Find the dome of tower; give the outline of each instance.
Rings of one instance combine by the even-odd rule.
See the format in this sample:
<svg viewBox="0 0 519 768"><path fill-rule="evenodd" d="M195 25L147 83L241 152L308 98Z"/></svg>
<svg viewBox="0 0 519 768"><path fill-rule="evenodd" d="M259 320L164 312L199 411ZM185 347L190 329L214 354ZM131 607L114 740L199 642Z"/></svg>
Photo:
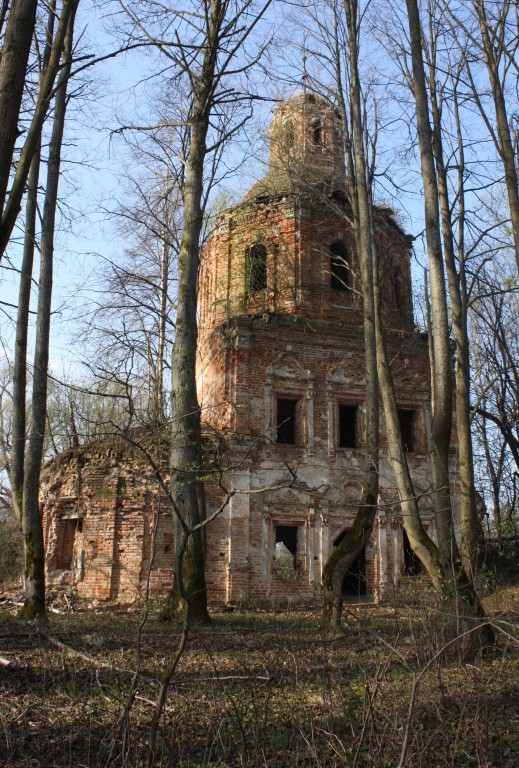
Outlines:
<svg viewBox="0 0 519 768"><path fill-rule="evenodd" d="M314 191L332 193L339 190L343 191L345 186L345 174L342 117L339 112L328 99L316 94L306 92L296 94L289 99L280 103L274 110L269 132L270 136L270 155L268 171L265 176L254 185L245 198L274 197L293 193L310 194Z"/></svg>

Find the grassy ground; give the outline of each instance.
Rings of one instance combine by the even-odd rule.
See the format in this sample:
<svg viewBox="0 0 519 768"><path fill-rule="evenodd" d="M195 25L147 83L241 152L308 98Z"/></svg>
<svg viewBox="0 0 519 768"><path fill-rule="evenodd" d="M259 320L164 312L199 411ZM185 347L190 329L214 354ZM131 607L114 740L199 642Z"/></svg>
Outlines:
<svg viewBox="0 0 519 768"><path fill-rule="evenodd" d="M312 611L215 613L212 627L195 629L171 686L160 734L156 766L213 767L398 766L407 733L408 747L403 765L411 767L478 766L506 768L519 765L519 645L517 589L491 595L486 606L500 629L497 646L462 664L453 645L434 659L444 643L446 619L432 605L380 607L368 604L347 607L344 632L332 637L321 631L318 613ZM161 673L179 638L180 626L162 621L152 612L142 634L142 672L128 717L123 716L136 663L136 636L141 615L120 609L81 610L51 617L48 639L36 626L18 621L13 609L0 612L0 654L12 664L0 667L0 765L33 768L119 766L145 766L148 731ZM414 680L416 697L410 708Z"/></svg>

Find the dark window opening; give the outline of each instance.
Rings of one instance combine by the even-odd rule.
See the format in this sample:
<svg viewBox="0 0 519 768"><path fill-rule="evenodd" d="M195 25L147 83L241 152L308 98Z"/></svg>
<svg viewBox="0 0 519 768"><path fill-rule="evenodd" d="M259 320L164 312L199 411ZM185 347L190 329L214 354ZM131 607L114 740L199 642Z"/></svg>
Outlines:
<svg viewBox="0 0 519 768"><path fill-rule="evenodd" d="M330 285L332 289L342 291L348 291L351 287L351 272L348 265L349 253L344 243L337 241L330 247Z"/></svg>
<svg viewBox="0 0 519 768"><path fill-rule="evenodd" d="M346 448L353 448L357 447L357 407L355 406L339 405L339 447Z"/></svg>
<svg viewBox="0 0 519 768"><path fill-rule="evenodd" d="M402 438L406 452L415 452L414 426L414 420L415 412L410 410L399 409L398 412L399 421Z"/></svg>
<svg viewBox="0 0 519 768"><path fill-rule="evenodd" d="M285 547L289 550L293 557L295 563L297 556L297 548L298 526L278 525L275 529L275 543L283 543Z"/></svg>
<svg viewBox="0 0 519 768"><path fill-rule="evenodd" d="M296 444L296 407L299 400L280 398L277 401L277 426L276 439L277 443L292 444Z"/></svg>
<svg viewBox="0 0 519 768"><path fill-rule="evenodd" d="M419 576L423 571L423 565L411 546L410 541L405 529L402 529L403 539L404 561L404 572L406 576Z"/></svg>
<svg viewBox="0 0 519 768"><path fill-rule="evenodd" d="M366 553L364 547L361 551L355 561L350 566L343 579L342 592L343 597L358 597L362 595L366 595ZM338 546L342 541L348 532L346 529L333 541L334 547Z"/></svg>
<svg viewBox="0 0 519 768"><path fill-rule="evenodd" d="M313 124L313 141L314 145L320 145L322 142L322 126L320 121L316 120Z"/></svg>
<svg viewBox="0 0 519 768"><path fill-rule="evenodd" d="M338 190L334 190L331 195L331 199L335 201L343 203L347 201L347 196L345 191L340 189Z"/></svg>
<svg viewBox="0 0 519 768"><path fill-rule="evenodd" d="M255 244L247 249L246 254L246 285L248 293L253 293L265 289L267 284L267 255L265 246L259 244Z"/></svg>

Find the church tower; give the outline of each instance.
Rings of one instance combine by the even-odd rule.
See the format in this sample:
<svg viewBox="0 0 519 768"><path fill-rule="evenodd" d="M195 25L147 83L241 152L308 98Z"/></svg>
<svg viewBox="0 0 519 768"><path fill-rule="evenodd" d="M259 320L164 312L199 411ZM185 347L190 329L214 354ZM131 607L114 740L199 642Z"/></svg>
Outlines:
<svg viewBox="0 0 519 768"><path fill-rule="evenodd" d="M323 569L331 553L354 521L362 491L365 437L365 372L362 306L351 211L348 200L341 117L330 102L306 92L295 96L274 109L270 133L270 156L266 174L238 204L221 213L203 248L199 278L199 337L197 355L197 380L206 462L204 485L208 516L216 512L227 498L224 508L207 527L206 579L211 602L267 604L318 599ZM152 468L118 443L74 450L52 462L42 487L42 509L49 583L76 585L79 596L103 600L135 600L150 586L155 597L169 592L173 578L174 527L167 501L162 502ZM389 208L378 207L375 212L376 239L382 268L383 321L408 460L425 527L434 535L434 519L429 500L430 379L427 338L416 330L413 320L410 263L411 238L402 231ZM398 497L387 458L382 424L379 504L374 529L367 546L343 581L344 596L386 598L405 576L416 574L416 564L403 529Z"/></svg>
<svg viewBox="0 0 519 768"><path fill-rule="evenodd" d="M365 400L362 301L359 288L358 265L345 181L343 135L340 115L328 100L305 92L275 108L270 131L270 160L266 176L254 185L243 201L222 213L203 248L199 284L199 342L197 372L199 399L205 426L225 437L229 452L221 461L232 467L222 484L240 490L208 531L208 581L211 594L227 601L285 599L288 593L307 599L318 587L324 565L332 549L353 520L362 488ZM383 266L383 313L409 461L418 487L427 486L427 452L429 377L427 341L414 330L410 265L411 238L402 231L388 208L377 208L377 243ZM404 570L404 538L389 465L381 459L381 507L373 536L344 589L381 596ZM222 494L208 482L209 513L218 506Z"/></svg>

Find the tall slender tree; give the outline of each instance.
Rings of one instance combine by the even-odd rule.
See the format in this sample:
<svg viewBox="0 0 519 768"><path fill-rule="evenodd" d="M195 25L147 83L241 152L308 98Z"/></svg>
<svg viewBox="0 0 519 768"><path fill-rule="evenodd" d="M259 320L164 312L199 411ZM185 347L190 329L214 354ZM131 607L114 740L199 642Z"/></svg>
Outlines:
<svg viewBox="0 0 519 768"><path fill-rule="evenodd" d="M21 615L28 618L45 616L45 580L43 534L38 500L40 468L42 460L46 419L47 387L53 271L54 235L62 146L67 100L67 86L71 68L74 23L77 4L76 0L67 19L67 26L63 50L63 63L57 85L48 160L42 222L36 338L32 383L31 420L28 436L26 411L27 329L29 316L30 286L36 241L35 215L36 211L39 151L33 158L28 203L26 235L21 280L15 356L15 373L13 407L13 450L11 472L14 505L23 529L25 601ZM54 10L50 7L46 50L43 63L43 79L54 48L52 29Z"/></svg>
<svg viewBox="0 0 519 768"><path fill-rule="evenodd" d="M22 201L33 157L38 148L43 124L47 115L59 69L70 19L75 13L78 0L63 0L46 67L42 72L29 123L13 173L12 167L15 148L19 134L20 111L27 78L27 65L34 28L37 0L17 0L12 3L6 25L0 66L0 260L5 251L21 208Z"/></svg>
<svg viewBox="0 0 519 768"><path fill-rule="evenodd" d="M172 355L172 430L170 460L171 495L176 517L176 546L183 556L175 558L177 587L184 598L190 619L204 622L208 620L205 574L203 530L198 526L205 516L203 489L200 479L202 465L201 446L200 408L197 399L195 371L197 336L197 288L200 242L207 191L205 175L207 161L249 115L242 113L238 120L224 119L226 105L249 104L254 97L238 83L240 74L246 73L262 54L266 44L261 42L250 55L244 47L272 1L204 0L181 11L167 11L157 14L155 6L150 6L149 22L139 19L127 8L137 30L149 41L156 44L172 65L179 88L184 83L190 96L184 122L189 132L183 193L183 217L178 257L178 293L175 338ZM186 545L184 537L188 531L194 531Z"/></svg>
<svg viewBox="0 0 519 768"><path fill-rule="evenodd" d="M362 107L363 101L359 71L359 32L361 16L357 0L344 0L344 11L346 19L348 62L348 91L346 96L341 89L339 97L344 126L350 124L348 154L349 171L347 184L352 213L352 224L360 270L363 306L366 394L366 439L362 497L352 526L342 541L329 558L323 573L323 583L330 594L331 606L331 622L335 627L339 627L342 609L342 591L344 575L366 545L373 528L378 502L379 472L379 414L373 267L374 246L371 219L372 210L367 153L365 142L365 124ZM342 82L339 56L336 60L338 80Z"/></svg>
<svg viewBox="0 0 519 768"><path fill-rule="evenodd" d="M417 130L424 195L427 252L429 265L431 302L433 407L431 433L431 460L434 502L439 558L447 589L445 593L446 599L457 602L462 614L478 617L484 614L470 576L463 567L454 533L453 514L449 473L449 451L452 422L452 397L453 387L444 256L442 240L442 223L439 204L440 194L434 150L434 135L429 116L430 102L428 97L424 60L422 24L417 0L406 0L412 68L412 87L415 105Z"/></svg>

